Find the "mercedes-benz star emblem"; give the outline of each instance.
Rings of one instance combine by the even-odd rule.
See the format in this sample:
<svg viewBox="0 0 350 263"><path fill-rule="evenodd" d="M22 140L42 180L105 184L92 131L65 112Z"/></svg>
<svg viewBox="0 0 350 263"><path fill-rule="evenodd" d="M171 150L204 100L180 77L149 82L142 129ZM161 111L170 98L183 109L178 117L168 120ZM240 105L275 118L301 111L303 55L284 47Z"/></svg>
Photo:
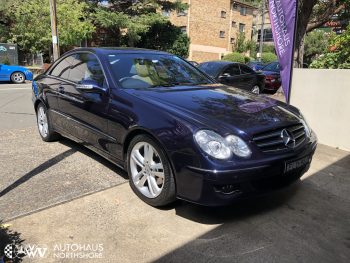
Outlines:
<svg viewBox="0 0 350 263"><path fill-rule="evenodd" d="M286 147L290 148L294 148L296 143L296 142L293 136L288 130L284 129L283 131L282 129L281 136L282 140L283 138L283 143L284 143Z"/></svg>

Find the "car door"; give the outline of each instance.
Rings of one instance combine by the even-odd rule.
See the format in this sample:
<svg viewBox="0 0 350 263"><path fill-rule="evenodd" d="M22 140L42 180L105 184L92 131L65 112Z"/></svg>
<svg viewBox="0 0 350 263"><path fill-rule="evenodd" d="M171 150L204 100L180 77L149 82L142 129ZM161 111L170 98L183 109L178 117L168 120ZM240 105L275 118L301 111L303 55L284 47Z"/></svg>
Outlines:
<svg viewBox="0 0 350 263"><path fill-rule="evenodd" d="M81 53L76 53L69 62L70 64L68 79L62 79L59 89L60 95L58 99L58 104L61 116L64 116L65 123L63 127L66 131L75 137L85 142L89 145L101 150L106 151L106 146L112 138L107 135L107 115L109 98L108 91L108 85L101 65L95 54L83 52ZM80 85L84 85L86 81L92 81L101 89L97 90L88 90L82 89Z"/></svg>
<svg viewBox="0 0 350 263"><path fill-rule="evenodd" d="M5 80L5 75L3 70L4 68L2 64L0 64L0 79L1 81Z"/></svg>
<svg viewBox="0 0 350 263"><path fill-rule="evenodd" d="M257 79L256 72L247 66L243 64L240 64L241 78L241 88L249 91L257 84Z"/></svg>
<svg viewBox="0 0 350 263"><path fill-rule="evenodd" d="M227 85L232 86L239 88L241 87L241 78L240 69L238 64L231 64L224 69L219 78L219 82Z"/></svg>

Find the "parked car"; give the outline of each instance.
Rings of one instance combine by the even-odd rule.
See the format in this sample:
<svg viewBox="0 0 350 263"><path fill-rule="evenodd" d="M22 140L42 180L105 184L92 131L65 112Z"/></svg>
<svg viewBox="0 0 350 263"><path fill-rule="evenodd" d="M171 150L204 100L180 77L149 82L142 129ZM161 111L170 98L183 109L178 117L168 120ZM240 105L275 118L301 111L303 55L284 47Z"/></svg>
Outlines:
<svg viewBox="0 0 350 263"><path fill-rule="evenodd" d="M262 74L265 75L265 90L269 91L273 93L277 92L277 90L281 87L282 81L281 83L280 68L280 64L277 62L272 62L264 67L261 71Z"/></svg>
<svg viewBox="0 0 350 263"><path fill-rule="evenodd" d="M197 67L199 64L198 62L194 61L188 61L188 62Z"/></svg>
<svg viewBox="0 0 350 263"><path fill-rule="evenodd" d="M33 75L31 71L24 67L19 66L11 65L0 64L0 81L4 81L8 82L10 81L17 84L23 83L27 80L31 81L33 79Z"/></svg>
<svg viewBox="0 0 350 263"><path fill-rule="evenodd" d="M33 99L39 133L43 141L52 141L64 136L81 143L127 171L131 188L143 201L153 206L162 206L172 202L177 198L211 206L227 204L238 198L257 195L284 187L299 179L308 169L317 144L316 137L297 108L269 98L257 96L249 92L219 84L198 69L177 56L163 52L137 49L101 48L81 48L66 53L43 74L36 77L33 83Z"/></svg>
<svg viewBox="0 0 350 263"><path fill-rule="evenodd" d="M217 81L223 84L236 87L245 90L250 91L256 94L260 94L265 88L265 84L264 75L256 72L244 64L225 61L214 61L210 62L206 62L199 65L198 68L215 79Z"/></svg>
<svg viewBox="0 0 350 263"><path fill-rule="evenodd" d="M265 65L263 62L256 61L252 61L246 64L255 71L258 71L262 69Z"/></svg>

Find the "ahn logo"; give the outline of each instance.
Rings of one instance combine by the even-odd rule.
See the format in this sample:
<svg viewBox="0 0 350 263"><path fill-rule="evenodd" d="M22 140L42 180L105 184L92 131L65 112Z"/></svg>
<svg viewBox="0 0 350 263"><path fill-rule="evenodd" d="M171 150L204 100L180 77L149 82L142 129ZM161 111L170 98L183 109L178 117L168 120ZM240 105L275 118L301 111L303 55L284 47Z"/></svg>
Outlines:
<svg viewBox="0 0 350 263"><path fill-rule="evenodd" d="M6 52L7 50L7 48L3 46L0 46L0 51Z"/></svg>

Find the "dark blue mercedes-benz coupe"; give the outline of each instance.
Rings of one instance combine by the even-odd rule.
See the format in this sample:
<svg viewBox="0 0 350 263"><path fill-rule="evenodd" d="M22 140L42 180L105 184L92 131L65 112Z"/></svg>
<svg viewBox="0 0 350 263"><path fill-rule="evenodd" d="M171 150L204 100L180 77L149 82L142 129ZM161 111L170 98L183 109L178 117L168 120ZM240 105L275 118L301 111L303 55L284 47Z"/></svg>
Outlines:
<svg viewBox="0 0 350 263"><path fill-rule="evenodd" d="M44 141L57 140L60 135L82 143L86 146L127 171L129 175L131 188L144 201L153 206L162 206L172 202L177 198L200 204L212 206L228 204L237 199L263 194L286 186L298 180L308 169L317 145L316 137L297 108L269 98L255 95L230 86L220 84L186 61L174 55L158 51L135 49L109 48L83 48L68 52L52 65L45 73L37 77L33 83L33 98L39 132Z"/></svg>

